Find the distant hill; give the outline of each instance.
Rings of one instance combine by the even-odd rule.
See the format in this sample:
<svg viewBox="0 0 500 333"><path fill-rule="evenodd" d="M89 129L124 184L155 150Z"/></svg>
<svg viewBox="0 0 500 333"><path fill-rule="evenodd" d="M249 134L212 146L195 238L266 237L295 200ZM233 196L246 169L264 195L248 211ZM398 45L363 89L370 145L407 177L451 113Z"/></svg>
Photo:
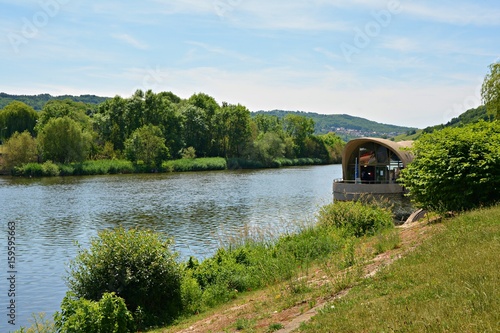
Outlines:
<svg viewBox="0 0 500 333"><path fill-rule="evenodd" d="M487 121L492 121L496 118L492 115L488 114L485 106L480 106L477 108L469 109L457 117L453 118L445 124L441 124L433 126L429 126L422 130L418 130L414 133L410 132L410 133L400 135L395 137L395 141L399 141L412 140L418 139L422 134L427 133L432 133L433 131L443 129L447 127L458 127L470 124L475 123L482 120Z"/></svg>
<svg viewBox="0 0 500 333"><path fill-rule="evenodd" d="M325 134L329 132L335 132L346 141L358 137L366 137L364 136L390 138L401 134L414 133L417 129L415 128L392 125L380 123L363 118L342 114L336 114L328 115L309 112L295 111L271 110L273 111L260 111L252 112L253 115L260 114L265 114L277 116L282 118L289 114L293 114L307 117L313 119L315 123L315 130L316 134Z"/></svg>
<svg viewBox="0 0 500 333"><path fill-rule="evenodd" d="M72 100L76 102L81 102L89 104L99 104L110 98L106 97L101 97L93 95L83 95L77 96L67 95L57 96L53 96L49 94L29 95L12 95L1 92L0 95L0 109L2 109L7 105L13 101L20 101L32 107L37 111L40 111L47 102L54 99L59 100L63 100L68 99Z"/></svg>
<svg viewBox="0 0 500 333"><path fill-rule="evenodd" d="M436 129L440 129L446 127L457 127L477 122L481 120L488 121L492 121L495 117L492 115L488 114L485 106L480 106L477 108L469 109L457 117L454 118L445 124L433 126L428 127L424 129L424 133L432 132Z"/></svg>
<svg viewBox="0 0 500 333"><path fill-rule="evenodd" d="M315 134L325 134L329 132L334 132L346 141L354 138L368 136L390 138L403 135L416 133L416 128L405 127L380 123L363 118L342 114L325 115L311 112L295 111L271 110L273 111L260 111L252 112L253 116L260 113L277 116L282 118L289 114L294 114L307 117L313 119L315 123ZM81 102L89 104L100 104L110 98L106 97L101 97L94 95L85 95L75 96L71 95L53 96L49 94L29 95L12 95L4 93L0 93L0 110L13 101L20 101L32 107L39 112L47 102L51 100L60 100L69 99L76 102Z"/></svg>

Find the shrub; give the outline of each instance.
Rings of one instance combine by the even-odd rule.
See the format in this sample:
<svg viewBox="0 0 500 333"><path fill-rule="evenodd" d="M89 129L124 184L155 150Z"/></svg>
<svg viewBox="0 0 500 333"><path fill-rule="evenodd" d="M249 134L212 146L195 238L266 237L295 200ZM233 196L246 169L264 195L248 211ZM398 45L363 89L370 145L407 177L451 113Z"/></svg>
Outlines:
<svg viewBox="0 0 500 333"><path fill-rule="evenodd" d="M133 319L132 315L126 306L124 300L113 293L104 293L101 299L97 302L81 298L77 298L73 293L69 292L63 300L61 306L61 312L55 313L55 325L59 333L87 332L85 333L99 333L103 332L112 333L126 333L132 331Z"/></svg>
<svg viewBox="0 0 500 333"><path fill-rule="evenodd" d="M13 174L17 176L34 177L39 177L43 176L43 169L41 164L37 163L28 163L19 167L15 167L13 173Z"/></svg>
<svg viewBox="0 0 500 333"><path fill-rule="evenodd" d="M165 144L165 139L162 130L157 126L149 124L135 130L125 142L125 154L128 160L135 162L141 161L149 168L155 168L160 166L162 161L169 157L170 154L168 149Z"/></svg>
<svg viewBox="0 0 500 333"><path fill-rule="evenodd" d="M409 189L410 198L420 207L441 212L467 210L497 202L500 198L500 121L490 123L482 121L478 123L458 128L448 128L428 134L423 135L413 146L414 161L401 173L403 185Z"/></svg>
<svg viewBox="0 0 500 333"><path fill-rule="evenodd" d="M199 285L197 281L188 270L182 280L181 287L181 292L182 306L186 314L195 314L203 310L203 305L202 300L203 292Z"/></svg>
<svg viewBox="0 0 500 333"><path fill-rule="evenodd" d="M45 313L39 313L37 314L32 314L32 318L28 321L31 323L31 326L26 328L22 326L19 330L14 331L13 333L52 333L56 332L55 323L51 320L46 319Z"/></svg>
<svg viewBox="0 0 500 333"><path fill-rule="evenodd" d="M21 133L15 132L10 139L7 140L4 144L4 152L3 156L5 164L4 165L5 170L12 172L13 169L27 163L36 162L38 155L37 144L36 139L34 139L28 131Z"/></svg>
<svg viewBox="0 0 500 333"><path fill-rule="evenodd" d="M43 176L57 176L60 174L60 170L58 166L50 160L45 162L42 165Z"/></svg>
<svg viewBox="0 0 500 333"><path fill-rule="evenodd" d="M375 205L365 204L355 201L336 201L336 202L322 207L319 212L318 223L322 225L332 226L345 230L348 235L352 235L358 237L368 234L373 234L381 230L393 227L393 222L392 215L389 209L381 208Z"/></svg>
<svg viewBox="0 0 500 333"><path fill-rule="evenodd" d="M179 265L176 261L177 254L172 252L170 248L172 241L161 234L146 230L133 229L127 230L121 227L113 230L101 231L96 238L91 240L90 249L80 250L77 256L70 264L70 274L67 280L70 288L77 296L96 301L106 292L115 292L117 296L122 297L125 301L129 310L134 313L140 306L145 316L145 325L157 324L171 320L178 315L182 308L181 295L181 271Z"/></svg>
<svg viewBox="0 0 500 333"><path fill-rule="evenodd" d="M196 151L194 147L190 146L191 147L184 148L179 151L181 152L179 152L183 160L184 159L192 159L196 158Z"/></svg>

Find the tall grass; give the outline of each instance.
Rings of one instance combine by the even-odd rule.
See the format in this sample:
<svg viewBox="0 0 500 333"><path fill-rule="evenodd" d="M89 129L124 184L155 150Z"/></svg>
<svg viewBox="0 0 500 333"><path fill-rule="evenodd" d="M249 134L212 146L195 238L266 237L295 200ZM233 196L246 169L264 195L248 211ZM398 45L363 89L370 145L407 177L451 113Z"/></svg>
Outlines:
<svg viewBox="0 0 500 333"><path fill-rule="evenodd" d="M378 218L367 227L361 230L356 229L356 233L347 233L344 224L328 223L332 220L329 215L338 216L337 211L345 211L344 206L340 205L330 207L318 217L318 223L313 225L304 225L297 232L285 234L279 237L270 237L265 233L253 232L257 237L243 237L219 249L216 254L200 263L192 258L184 265L187 278L184 286L185 298L188 302L184 307L195 313L228 301L234 297L237 293L260 288L285 281L295 281L298 273L306 271L315 263L329 257L336 256L340 258L339 263L339 268L346 268L356 264L355 246L357 242L356 236L363 236L368 233L376 233L386 229L392 224L392 217L382 208L358 204L350 208L350 215L344 217L343 223L351 221L353 225L358 225L362 210L368 210Z"/></svg>
<svg viewBox="0 0 500 333"><path fill-rule="evenodd" d="M227 169L226 159L218 157L214 157L212 158L202 158L186 159L182 159L166 161L162 163L162 169L166 171L182 172L193 171L223 170Z"/></svg>
<svg viewBox="0 0 500 333"><path fill-rule="evenodd" d="M292 166L317 165L325 164L324 160L317 158L295 158L297 159L279 158L275 159L268 165L267 165L260 161L244 159L242 158L229 158L227 161L228 165L228 169L249 169L272 168L276 168Z"/></svg>
<svg viewBox="0 0 500 333"><path fill-rule="evenodd" d="M57 164L50 161L47 161L42 164L36 163L27 163L20 167L15 168L13 174L17 176L32 177L55 176L90 175L125 173L131 173L135 171L132 162L124 160L89 160L81 163Z"/></svg>
<svg viewBox="0 0 500 333"><path fill-rule="evenodd" d="M301 332L498 332L500 320L500 270L500 256L500 206L494 208L471 212L447 222L446 231L435 236L420 246L416 251L395 263L371 279L352 289L348 295L330 305L310 323L301 327Z"/></svg>

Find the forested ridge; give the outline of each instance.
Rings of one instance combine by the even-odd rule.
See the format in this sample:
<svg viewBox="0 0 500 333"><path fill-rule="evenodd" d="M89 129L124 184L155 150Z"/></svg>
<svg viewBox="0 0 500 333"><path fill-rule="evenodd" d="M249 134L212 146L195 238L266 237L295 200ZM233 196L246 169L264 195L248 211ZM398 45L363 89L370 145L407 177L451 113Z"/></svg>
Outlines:
<svg viewBox="0 0 500 333"><path fill-rule="evenodd" d="M305 116L312 119L315 123L315 132L318 134L324 134L332 131L343 137L346 141L354 137L367 136L393 137L399 134L414 130L416 130L416 128L385 124L359 117L343 114L320 114L312 112L294 111L273 110L271 111L258 111L253 114L268 114L277 116L283 118L290 114Z"/></svg>
<svg viewBox="0 0 500 333"><path fill-rule="evenodd" d="M48 101L53 100L64 100L69 99L76 102L81 102L89 104L99 104L110 98L106 97L101 97L93 95L83 95L77 96L69 95L53 96L49 94L27 95L13 95L1 92L0 95L0 109L2 109L10 103L14 101L19 101L24 103L30 106L37 111L41 111L43 107Z"/></svg>
<svg viewBox="0 0 500 333"><path fill-rule="evenodd" d="M91 103L66 99L50 99L38 112L32 107L20 101L12 101L0 111L0 139L4 144L4 168L12 170L26 163L49 161L62 164L92 160L126 159L149 170L158 170L166 160L200 157L222 157L261 167L280 165L279 159L312 159L314 163L326 163L339 162L343 141L333 133L318 135L314 133L314 121L307 117L291 114L283 118L262 113L251 117L251 113L245 106L225 103L218 104L213 97L199 92L184 100L171 92L137 91L128 98L116 96L99 103L95 100ZM24 151L23 156L15 156L15 151Z"/></svg>
<svg viewBox="0 0 500 333"><path fill-rule="evenodd" d="M382 136L391 137L414 130L415 128L385 124L359 117L343 114L320 114L313 112L295 111L275 110L267 111L262 110L251 112L251 116L254 117L259 114L267 114L277 116L282 119L289 114L293 114L313 119L315 123L315 134L326 134L330 132L335 132L346 141L352 138L362 136ZM41 111L43 107L48 101L56 99L61 100L69 99L76 102L82 102L89 104L97 105L111 98L92 95L85 95L75 96L71 95L53 96L49 94L29 95L12 95L4 93L0 93L0 109L4 108L8 104L13 101L20 101L32 107L37 111Z"/></svg>

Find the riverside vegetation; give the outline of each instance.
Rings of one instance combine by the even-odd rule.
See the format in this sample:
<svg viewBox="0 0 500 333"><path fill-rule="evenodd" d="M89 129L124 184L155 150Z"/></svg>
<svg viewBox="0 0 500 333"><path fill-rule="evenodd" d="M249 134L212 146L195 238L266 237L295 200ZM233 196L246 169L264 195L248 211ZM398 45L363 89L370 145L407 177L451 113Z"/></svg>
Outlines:
<svg viewBox="0 0 500 333"><path fill-rule="evenodd" d="M273 241L266 236L260 239L248 238L220 249L214 256L200 263L192 259L181 264L162 266L172 268L173 277L181 275L179 287L173 289L176 296L162 300L163 309L168 309L168 305L180 301L182 312L175 311L177 318L171 317L167 327L153 329L155 333L177 332L183 330L205 332L212 331L271 332L293 327L299 332L365 331L446 332L496 332L500 321L499 306L498 271L500 243L500 206L468 212L438 223L427 220L409 227L392 227L392 223L386 223L380 230L368 229L366 234L355 238L352 230L344 229L340 224L332 225L330 218L325 216L334 207L330 205L321 209L317 225L303 227L299 233L285 235ZM61 312L55 316L56 322L40 317L34 317L35 325L17 332L132 332L152 318L148 311L127 309L126 300L112 293L105 293L97 300L82 299L70 291L61 306ZM89 250L82 250L85 255L73 263L89 264L98 259L111 264L109 249L92 247L105 241L116 245L117 240L126 244L117 256L122 259L127 249L141 249L143 237L127 237L127 235L153 237L155 243L163 237L148 231L119 229L101 233ZM338 210L366 217L366 213L358 211L362 204L347 203L338 206ZM375 274L365 274L376 271L371 266L378 262L389 263L404 253L403 257ZM315 315L306 316L304 322L293 325L293 318L302 316L312 309ZM129 267L128 281L126 275L116 283L134 283ZM379 212L381 220L386 219L384 209L372 206L373 210ZM125 260L120 259L113 268L123 267ZM160 253L176 255L163 249ZM97 275L96 282L105 277ZM165 269L156 264L157 269Z"/></svg>
<svg viewBox="0 0 500 333"><path fill-rule="evenodd" d="M184 100L170 92L154 93L150 90L145 92L138 90L131 98L116 97L104 101L97 105L69 100L49 100L39 112L19 101L13 101L0 110L0 140L3 145L0 166L4 173L22 176L40 176L94 174L99 173L155 172L184 170L218 170L222 168L256 168L292 165L338 163L344 142L334 133L314 135L314 120L300 115L290 114L283 118L262 114L251 117L250 111L242 105L219 104L211 97L202 93L196 94ZM214 158L225 158L227 165L223 167L220 160ZM210 159L197 161L196 157ZM181 159L188 160L172 162Z"/></svg>
<svg viewBox="0 0 500 333"><path fill-rule="evenodd" d="M354 266L356 259L355 249L361 235L374 235L393 228L392 216L389 210L372 205L351 202L325 206L319 213L317 224L303 226L299 232L286 234L279 237L263 234L259 236L244 237L221 248L211 257L200 262L192 257L185 262L177 262L177 254L171 251L171 240L165 235L147 230L119 228L100 232L92 241L89 249L82 249L70 265L68 280L69 290L61 305L61 311L54 316L53 331L66 332L131 332L153 326L169 324L200 313L230 301L245 293L286 281L299 291L303 286L295 281L297 274L312 267L316 263L332 256L338 256L338 269ZM346 219L338 222L329 218L333 209Z"/></svg>

